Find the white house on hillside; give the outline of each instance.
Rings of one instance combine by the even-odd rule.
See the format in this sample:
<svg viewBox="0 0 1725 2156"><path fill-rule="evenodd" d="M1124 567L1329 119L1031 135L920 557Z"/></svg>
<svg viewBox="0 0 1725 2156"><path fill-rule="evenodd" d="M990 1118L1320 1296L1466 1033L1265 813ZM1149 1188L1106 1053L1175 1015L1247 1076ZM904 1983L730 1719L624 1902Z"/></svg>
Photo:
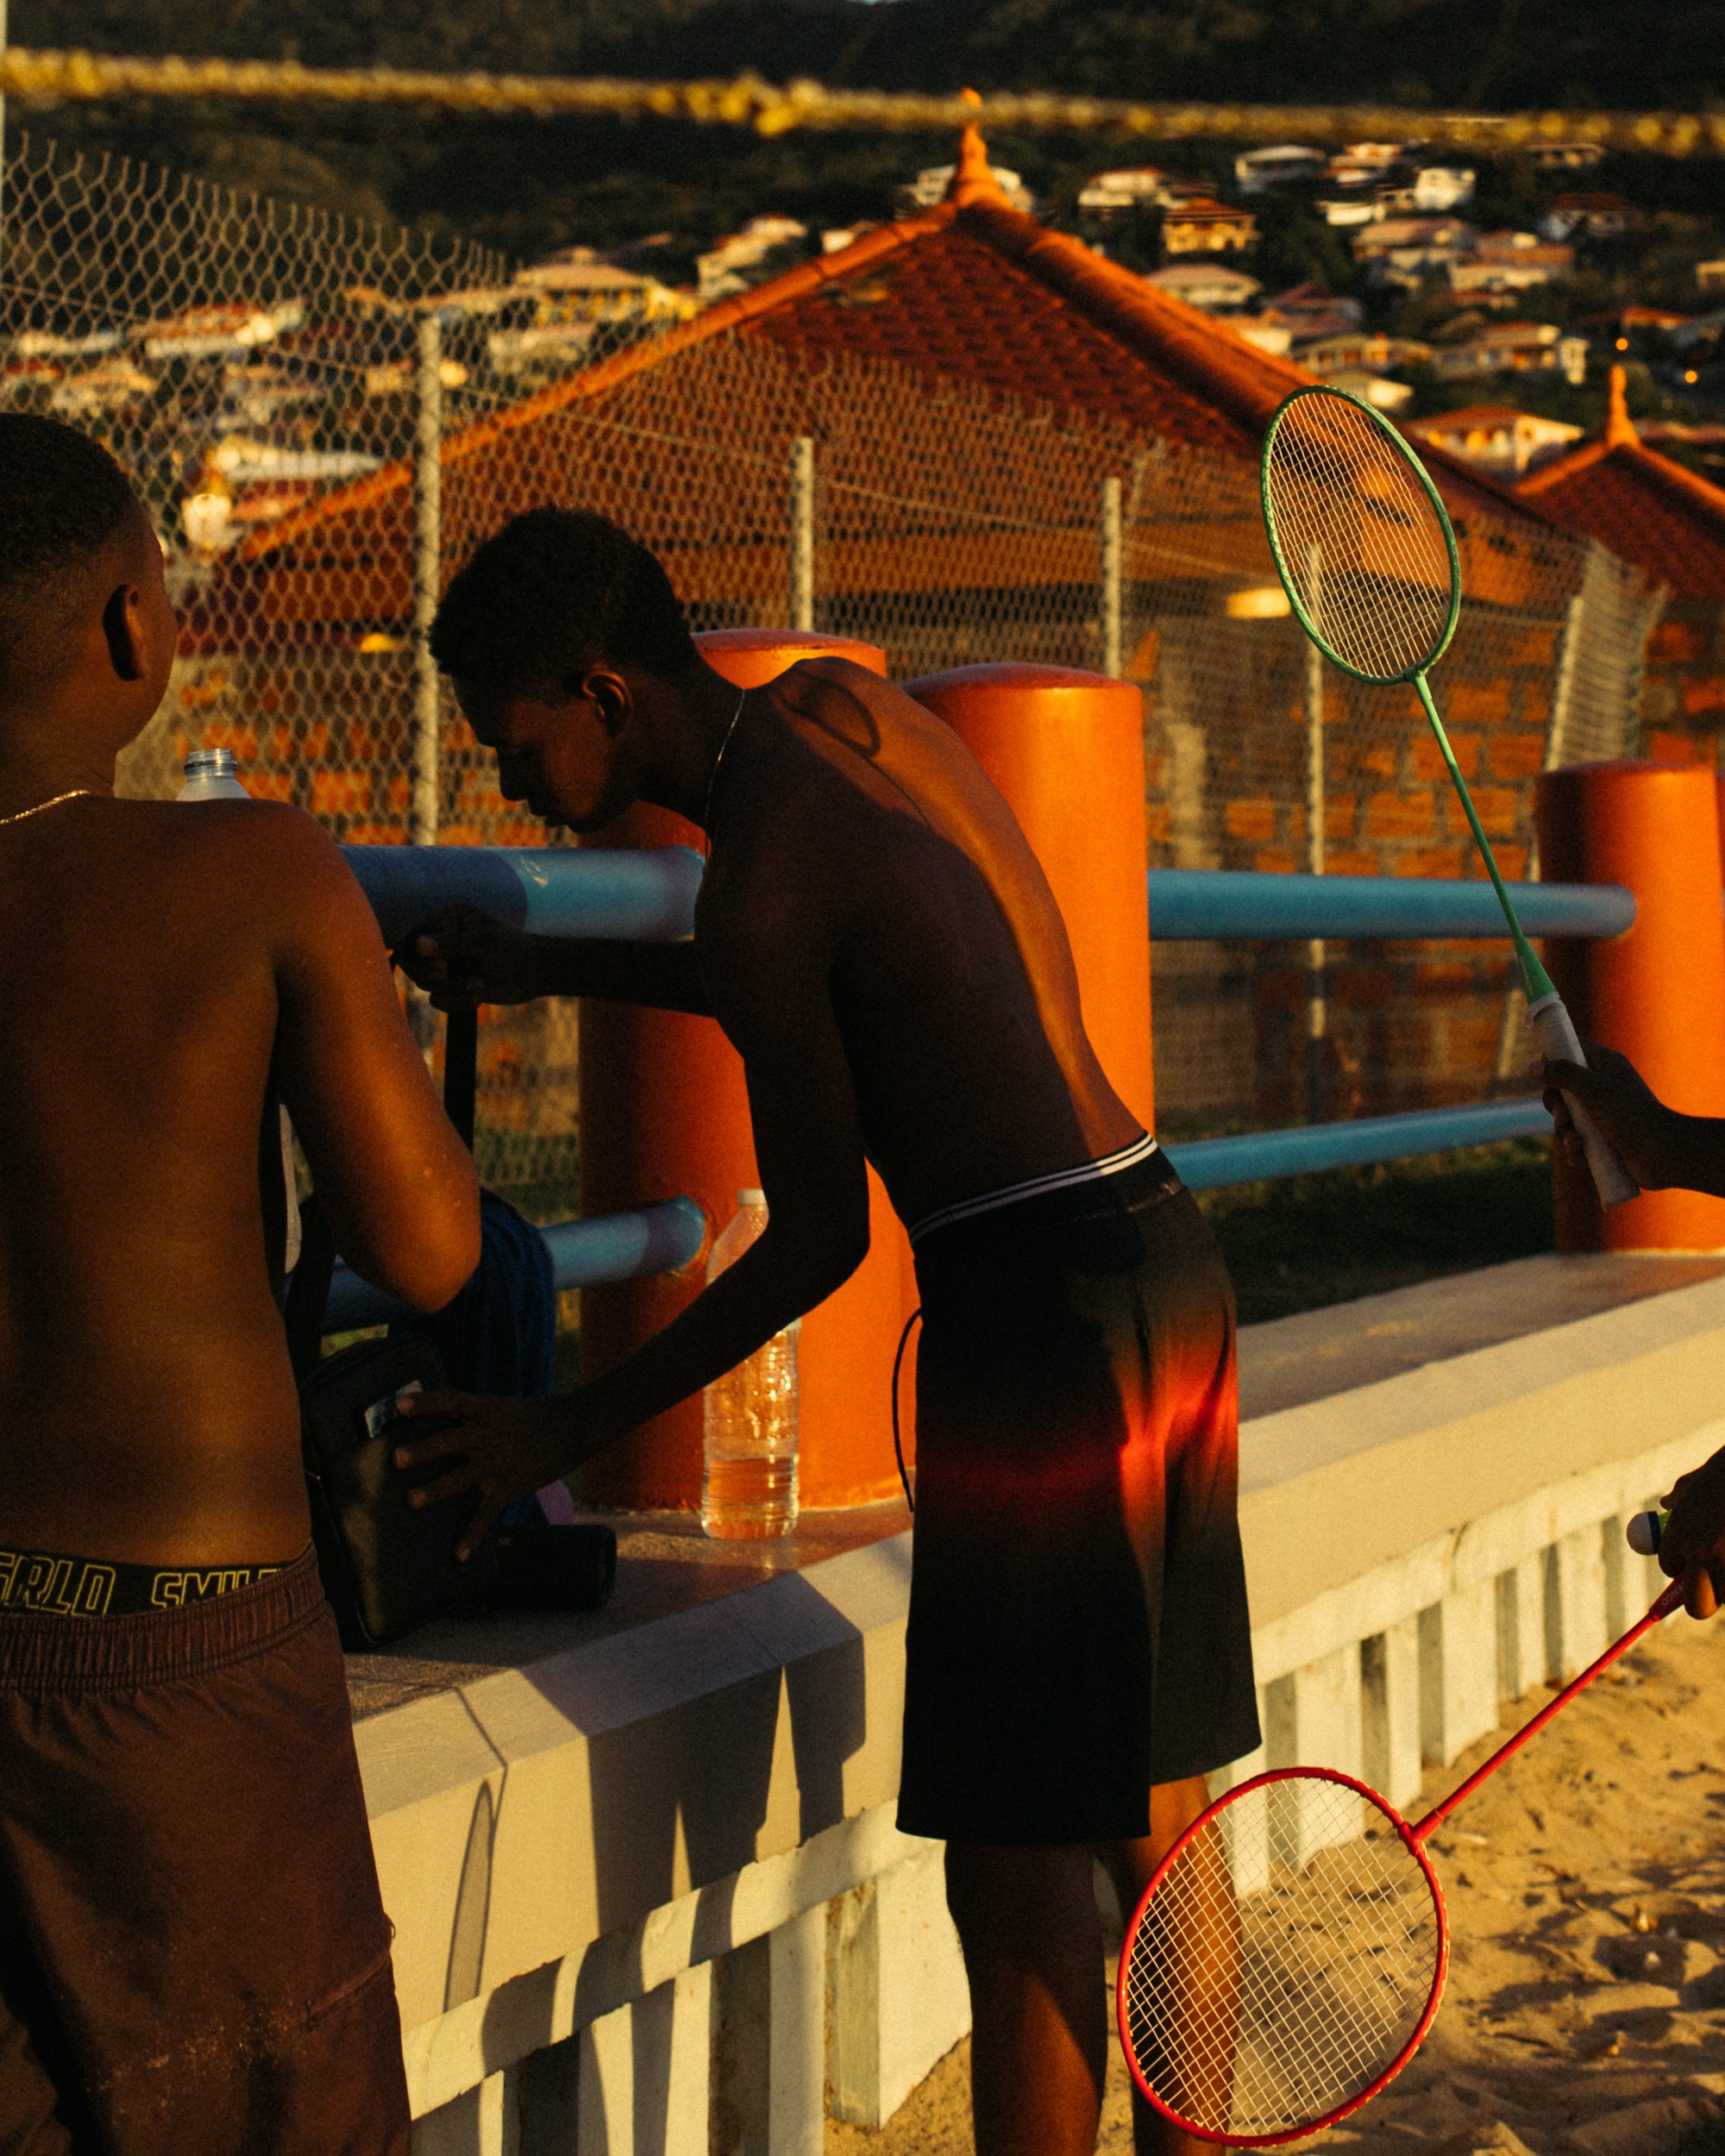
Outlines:
<svg viewBox="0 0 1725 2156"><path fill-rule="evenodd" d="M1514 481L1559 454L1583 434L1582 428L1542 417L1505 406L1477 406L1406 423L1406 431L1418 440L1432 443L1492 476Z"/></svg>

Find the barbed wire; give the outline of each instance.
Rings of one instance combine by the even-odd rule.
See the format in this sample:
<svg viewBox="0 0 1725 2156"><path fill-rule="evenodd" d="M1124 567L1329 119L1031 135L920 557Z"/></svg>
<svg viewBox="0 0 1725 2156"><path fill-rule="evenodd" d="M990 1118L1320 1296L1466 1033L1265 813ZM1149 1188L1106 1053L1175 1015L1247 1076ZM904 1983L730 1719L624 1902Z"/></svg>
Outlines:
<svg viewBox="0 0 1725 2156"><path fill-rule="evenodd" d="M653 117L750 128L768 137L801 128L911 133L946 131L971 121L1000 132L1100 132L1149 140L1409 140L1498 154L1563 141L1676 157L1725 154L1725 114L1556 110L1500 113L1435 111L1387 104L1280 105L1129 101L1041 92L937 95L833 89L804 79L778 88L748 70L727 80L653 81L373 69L317 69L290 61L122 56L13 47L0 53L0 94L42 103L131 98L391 105L496 116Z"/></svg>

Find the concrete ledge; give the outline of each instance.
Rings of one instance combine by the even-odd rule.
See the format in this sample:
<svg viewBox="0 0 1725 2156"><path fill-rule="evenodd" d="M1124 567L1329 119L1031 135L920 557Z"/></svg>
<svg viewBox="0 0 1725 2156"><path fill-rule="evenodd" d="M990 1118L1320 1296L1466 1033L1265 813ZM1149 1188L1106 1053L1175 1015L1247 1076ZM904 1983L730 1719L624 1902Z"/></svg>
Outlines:
<svg viewBox="0 0 1725 2156"><path fill-rule="evenodd" d="M816 2156L822 2110L878 2125L969 2024L962 1966L944 1908L938 1846L900 1836L894 1827L911 1538L900 1533L721 1597L373 1714L356 1731L395 1949L418 2156L533 2156L536 2148L601 2156L718 2156L730 2150ZM1603 1269L1536 1261L1265 1326L1242 1336L1244 1395L1276 1402L1243 1423L1241 1507L1266 1745L1215 1777L1217 1786L1295 1759L1363 1771L1395 1800L1417 1788L1422 1759L1447 1759L1495 1722L1499 1698L1576 1668L1657 1592L1657 1575L1622 1545L1621 1520L1725 1438L1716 1408L1725 1349L1725 1266Z"/></svg>

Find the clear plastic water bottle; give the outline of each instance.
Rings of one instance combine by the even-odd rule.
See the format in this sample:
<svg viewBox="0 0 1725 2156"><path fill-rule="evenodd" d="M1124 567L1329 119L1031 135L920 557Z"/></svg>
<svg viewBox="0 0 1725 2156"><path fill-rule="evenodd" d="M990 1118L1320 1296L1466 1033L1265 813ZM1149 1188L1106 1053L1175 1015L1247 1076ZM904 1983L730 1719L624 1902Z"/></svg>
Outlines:
<svg viewBox="0 0 1725 2156"><path fill-rule="evenodd" d="M777 1334L746 1360L706 1388L704 1399L704 1466L700 1518L705 1534L713 1539L770 1539L791 1532L798 1514L798 1320ZM768 1215L763 1194L756 1188L737 1193L738 1210L712 1248L706 1274L709 1284L739 1257L765 1230Z"/></svg>
<svg viewBox="0 0 1725 2156"><path fill-rule="evenodd" d="M238 780L234 751L226 748L193 749L184 759L185 783L176 798L180 803L229 799L249 799L246 787Z"/></svg>

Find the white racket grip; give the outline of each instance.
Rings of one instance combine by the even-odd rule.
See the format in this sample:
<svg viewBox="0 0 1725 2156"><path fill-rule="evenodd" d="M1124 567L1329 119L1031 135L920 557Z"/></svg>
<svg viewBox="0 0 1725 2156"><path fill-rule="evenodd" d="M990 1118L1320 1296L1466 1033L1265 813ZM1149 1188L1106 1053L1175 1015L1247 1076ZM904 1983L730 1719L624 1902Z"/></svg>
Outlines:
<svg viewBox="0 0 1725 2156"><path fill-rule="evenodd" d="M1567 1092L1564 1095L1576 1128L1582 1138L1587 1158L1602 1206L1608 1211L1640 1194L1640 1190L1618 1155L1600 1133L1583 1104ZM1586 1059L1561 997L1554 993L1528 1006L1528 1018L1546 1059L1568 1061L1586 1069Z"/></svg>

